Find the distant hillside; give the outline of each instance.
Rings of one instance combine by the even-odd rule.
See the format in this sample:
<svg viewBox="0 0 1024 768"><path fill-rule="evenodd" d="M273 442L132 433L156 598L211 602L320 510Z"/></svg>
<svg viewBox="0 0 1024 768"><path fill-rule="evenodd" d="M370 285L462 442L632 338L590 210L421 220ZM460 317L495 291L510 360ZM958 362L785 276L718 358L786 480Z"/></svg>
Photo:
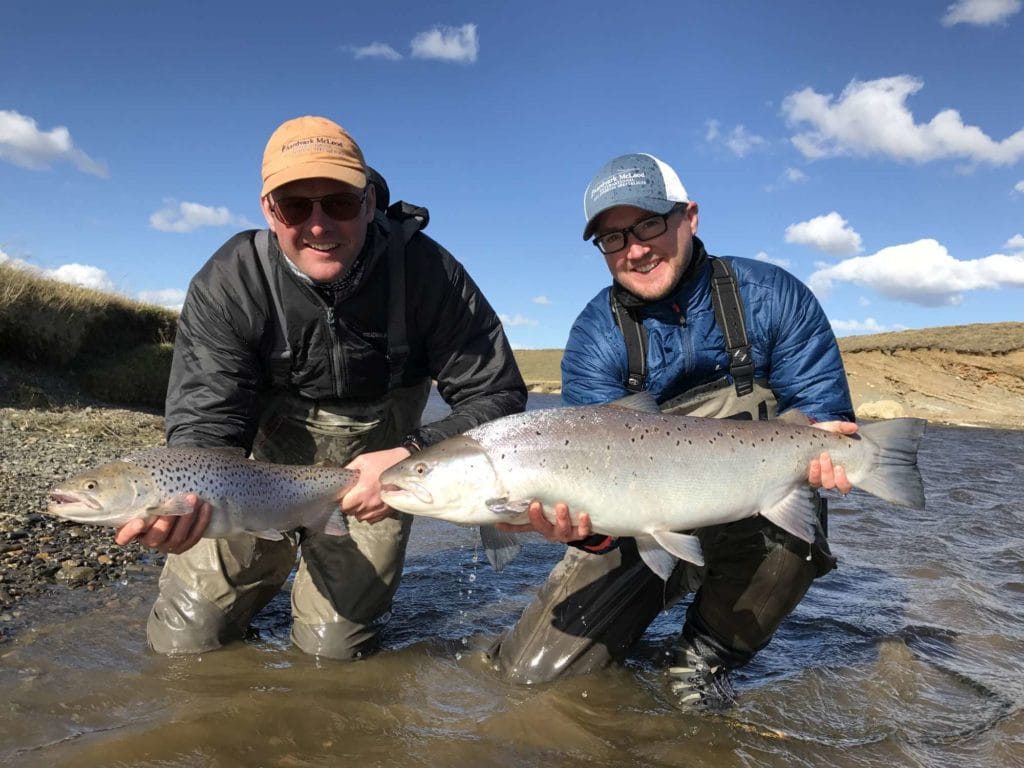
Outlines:
<svg viewBox="0 0 1024 768"><path fill-rule="evenodd" d="M102 401L162 408L176 323L175 312L51 280L0 264L0 401L17 403L23 394L30 404L67 400L76 387ZM1024 323L1009 322L933 328L844 338L839 340L858 416L870 418L903 414L920 416L937 422L1024 428ZM515 357L532 392L559 392L562 349L516 350Z"/></svg>

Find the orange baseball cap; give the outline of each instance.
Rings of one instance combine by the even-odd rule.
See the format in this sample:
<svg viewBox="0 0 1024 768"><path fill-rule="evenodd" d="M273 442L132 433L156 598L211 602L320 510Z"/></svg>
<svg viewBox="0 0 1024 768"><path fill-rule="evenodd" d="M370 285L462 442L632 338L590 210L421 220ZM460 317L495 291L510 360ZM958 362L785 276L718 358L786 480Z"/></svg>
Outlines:
<svg viewBox="0 0 1024 768"><path fill-rule="evenodd" d="M262 166L262 198L278 187L293 181L310 178L325 178L337 180L360 189L365 187L367 180L365 163L362 151L353 139L341 126L326 118L315 116L304 116L286 121L273 132L265 148Z"/></svg>

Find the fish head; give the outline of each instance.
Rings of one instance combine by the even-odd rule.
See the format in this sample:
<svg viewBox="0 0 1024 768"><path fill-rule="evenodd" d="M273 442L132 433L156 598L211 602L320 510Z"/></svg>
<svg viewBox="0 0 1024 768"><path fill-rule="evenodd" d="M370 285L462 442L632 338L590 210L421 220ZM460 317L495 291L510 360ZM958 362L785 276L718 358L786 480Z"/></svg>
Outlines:
<svg viewBox="0 0 1024 768"><path fill-rule="evenodd" d="M114 461L95 467L65 481L50 491L47 513L79 523L108 526L119 526L136 517L143 516L156 500L156 492L150 473L140 466L123 461Z"/></svg>
<svg viewBox="0 0 1024 768"><path fill-rule="evenodd" d="M486 501L505 494L500 478L486 450L474 439L465 435L457 435L420 451L387 469L380 476L381 498L389 506L402 512L427 516L466 526L491 524L501 521L501 517L488 509Z"/></svg>

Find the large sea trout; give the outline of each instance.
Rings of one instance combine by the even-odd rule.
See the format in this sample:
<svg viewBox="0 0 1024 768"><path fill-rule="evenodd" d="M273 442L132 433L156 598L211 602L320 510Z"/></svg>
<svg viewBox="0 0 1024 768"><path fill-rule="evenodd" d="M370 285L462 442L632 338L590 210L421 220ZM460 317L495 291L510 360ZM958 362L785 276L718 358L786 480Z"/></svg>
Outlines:
<svg viewBox="0 0 1024 768"><path fill-rule="evenodd" d="M295 466L253 461L232 453L205 448L156 448L95 467L64 482L50 492L48 513L81 523L119 527L133 518L186 514L194 509L183 497L191 492L212 504L212 514L204 538L227 538L247 533L269 540L282 540L282 532L301 527L330 535L347 535L347 527L339 508L339 501L358 479L358 471L326 466Z"/></svg>
<svg viewBox="0 0 1024 768"><path fill-rule="evenodd" d="M382 499L392 508L468 526L479 525L489 560L499 569L518 553L514 536L496 531L495 522L526 523L530 500L542 501L549 516L555 502L566 502L575 524L577 512L588 512L594 532L635 538L643 560L657 574L667 579L677 558L703 565L700 543L691 530L759 515L805 541L813 542L817 523L813 492L807 481L808 463L826 450L855 486L889 502L918 509L924 506L923 483L917 467L917 450L926 422L919 419L899 419L863 424L855 435L845 436L784 419L751 422L661 414L650 395L638 395L607 405L536 410L494 420L434 445L396 464L381 475Z"/></svg>

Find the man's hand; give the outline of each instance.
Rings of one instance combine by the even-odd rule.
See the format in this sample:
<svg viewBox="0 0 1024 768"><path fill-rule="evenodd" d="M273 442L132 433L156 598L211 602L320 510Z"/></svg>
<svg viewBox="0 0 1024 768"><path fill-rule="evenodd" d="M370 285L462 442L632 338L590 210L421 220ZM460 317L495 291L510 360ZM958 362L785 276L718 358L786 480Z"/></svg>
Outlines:
<svg viewBox="0 0 1024 768"><path fill-rule="evenodd" d="M521 524L498 523L496 527L500 530L513 533L536 531L549 541L567 543L581 540L590 536L592 532L589 516L586 512L579 512L577 520L577 524L573 526L567 504L557 502L554 508L555 518L554 524L550 523L544 515L544 509L541 503L533 500L527 512L531 523Z"/></svg>
<svg viewBox="0 0 1024 768"><path fill-rule="evenodd" d="M408 449L401 446L393 449L364 453L354 459L345 468L360 470L358 483L349 490L341 501L340 509L343 514L350 515L359 521L373 524L392 516L394 511L380 499L380 475L386 469L411 455Z"/></svg>
<svg viewBox="0 0 1024 768"><path fill-rule="evenodd" d="M837 490L844 495L850 492L853 487L846 475L845 469L841 466L834 466L828 452L823 452L819 458L810 460L808 471L808 482L812 487L830 490ZM812 426L823 430L845 435L855 434L859 427L853 422L839 421L817 423Z"/></svg>
<svg viewBox="0 0 1024 768"><path fill-rule="evenodd" d="M136 518L117 529L114 542L123 546L137 539L144 546L155 549L166 554L181 554L196 544L202 536L208 526L212 509L209 503L203 501L194 494L187 494L184 499L193 506L193 511L185 515L171 516L160 516L149 518Z"/></svg>

